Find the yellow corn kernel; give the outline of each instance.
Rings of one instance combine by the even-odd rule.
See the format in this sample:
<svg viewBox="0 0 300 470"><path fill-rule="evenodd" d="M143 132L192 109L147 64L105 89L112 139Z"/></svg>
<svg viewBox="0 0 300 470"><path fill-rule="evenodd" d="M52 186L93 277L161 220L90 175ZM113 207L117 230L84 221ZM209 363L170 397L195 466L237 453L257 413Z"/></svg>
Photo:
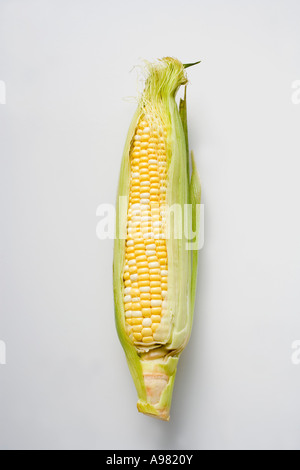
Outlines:
<svg viewBox="0 0 300 470"><path fill-rule="evenodd" d="M143 328L141 324L140 325L136 325L132 327L132 331L137 333L141 333L141 332Z"/></svg>
<svg viewBox="0 0 300 470"><path fill-rule="evenodd" d="M153 337L151 336L147 337L143 337L142 341L145 343L149 343L153 342Z"/></svg>
<svg viewBox="0 0 300 470"><path fill-rule="evenodd" d="M137 333L137 332L133 334L133 336L136 342L142 341L142 335L141 333Z"/></svg>
<svg viewBox="0 0 300 470"><path fill-rule="evenodd" d="M150 317L152 313L152 309L150 308L142 308L141 312L142 312L143 317Z"/></svg>

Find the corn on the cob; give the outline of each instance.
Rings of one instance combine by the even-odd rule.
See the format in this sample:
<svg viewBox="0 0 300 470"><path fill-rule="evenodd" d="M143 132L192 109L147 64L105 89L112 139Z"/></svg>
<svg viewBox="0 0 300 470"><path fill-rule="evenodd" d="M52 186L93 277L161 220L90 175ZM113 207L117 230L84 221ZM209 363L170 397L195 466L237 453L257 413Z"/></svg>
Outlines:
<svg viewBox="0 0 300 470"><path fill-rule="evenodd" d="M117 229L114 256L114 284L116 325L139 396L138 407L139 411L165 420L169 419L172 393L178 358L188 341L191 332L194 304L197 269L197 252L191 253L186 246L191 230L195 230L195 206L200 203L200 183L193 159L192 174L190 180L186 117L186 96L180 103L179 112L175 100L175 95L180 86L187 83L185 68L191 64L184 65L174 58L164 58L156 64L150 64L144 92L129 130L122 161L118 196L126 197L126 211L117 200ZM174 210L173 225L169 216L173 206L179 207L182 211L179 217ZM193 208L192 216L187 215L183 207L191 203Z"/></svg>

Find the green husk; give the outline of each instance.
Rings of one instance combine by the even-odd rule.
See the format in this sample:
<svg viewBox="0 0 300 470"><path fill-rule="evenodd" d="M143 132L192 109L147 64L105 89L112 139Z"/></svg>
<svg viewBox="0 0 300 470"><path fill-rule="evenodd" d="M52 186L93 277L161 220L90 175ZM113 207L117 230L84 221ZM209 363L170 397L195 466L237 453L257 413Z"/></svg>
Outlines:
<svg viewBox="0 0 300 470"><path fill-rule="evenodd" d="M184 65L176 59L164 58L157 63L148 65L148 77L143 94L129 129L122 158L117 204L116 236L114 250L113 272L116 328L138 393L138 410L146 414L165 420L169 420L173 388L179 356L189 340L191 332L196 288L198 253L187 249L191 231L200 228L195 226L196 205L200 203L200 185L194 159L192 156L192 174L190 179L190 171L187 127L186 92L178 107L175 100L175 96L180 86L187 83L185 68L193 64ZM168 151L167 160L168 170L167 203L169 207L176 204L184 211L185 204L192 204L192 210L187 220L175 218L174 223L170 223L168 229L170 236L166 241L168 257L168 311L165 319L169 325L168 334L162 335L161 341L153 346L136 347L126 333L125 326L123 271L125 256L125 230L127 218L127 212L120 201L120 197L129 197L130 169L130 147L140 118L146 108L153 110L153 116L159 116L165 124L168 132ZM175 238L175 232L180 229L183 235L181 239ZM186 223L189 230L184 230Z"/></svg>
<svg viewBox="0 0 300 470"><path fill-rule="evenodd" d="M198 246L199 240L199 227L200 229L199 220L197 224L198 210L200 210L201 196L201 185L199 175L197 169L193 151L191 152L192 170L190 186L190 194L192 206L192 229L195 234L195 239L191 241L197 244L195 245ZM192 249L192 267L191 290L191 304L190 308L192 313L194 312L196 292L197 281L198 265L198 249Z"/></svg>

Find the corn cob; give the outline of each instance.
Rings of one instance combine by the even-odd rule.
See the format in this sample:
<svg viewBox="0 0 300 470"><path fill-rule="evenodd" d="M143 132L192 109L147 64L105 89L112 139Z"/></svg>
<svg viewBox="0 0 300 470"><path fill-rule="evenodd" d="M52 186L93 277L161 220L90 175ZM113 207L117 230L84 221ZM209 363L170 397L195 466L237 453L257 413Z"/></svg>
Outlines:
<svg viewBox="0 0 300 470"><path fill-rule="evenodd" d="M165 58L148 66L148 77L139 104L128 133L122 160L118 191L116 235L114 254L114 286L116 326L138 394L138 411L168 421L174 382L179 356L189 340L192 325L197 273L197 250L190 252L187 246L191 232L199 229L195 224L196 207L200 202L200 183L192 154L192 170L190 178L186 112L186 91L178 109L175 96L180 86L187 83L185 68L193 64L184 65L174 58ZM184 207L190 203L193 211L187 215ZM181 209L180 214L171 208Z"/></svg>

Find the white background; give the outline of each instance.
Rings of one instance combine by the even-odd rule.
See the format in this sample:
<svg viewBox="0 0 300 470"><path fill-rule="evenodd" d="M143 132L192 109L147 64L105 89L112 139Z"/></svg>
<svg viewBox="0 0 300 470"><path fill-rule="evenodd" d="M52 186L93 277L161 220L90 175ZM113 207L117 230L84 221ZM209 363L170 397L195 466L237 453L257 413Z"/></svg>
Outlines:
<svg viewBox="0 0 300 470"><path fill-rule="evenodd" d="M300 366L292 363L292 342L300 339L300 232L299 211L300 105L292 102L292 83L300 78L300 5L298 0L154 0L150 2L82 0L0 0L0 79L6 82L6 105L0 105L0 199L1 221L0 246L0 337L7 345L7 365L0 365L0 448L5 449L300 449ZM114 326L112 282L112 240L98 241L96 234L98 204L115 202L119 168L127 130L136 106L132 97L137 95L137 67L145 59L150 60L167 55L175 56L184 62L203 60L200 66L189 69L188 105L191 147L195 152L202 182L205 208L205 247L200 253L199 279L193 336L179 363L170 423L163 423L137 413L136 394Z"/></svg>

